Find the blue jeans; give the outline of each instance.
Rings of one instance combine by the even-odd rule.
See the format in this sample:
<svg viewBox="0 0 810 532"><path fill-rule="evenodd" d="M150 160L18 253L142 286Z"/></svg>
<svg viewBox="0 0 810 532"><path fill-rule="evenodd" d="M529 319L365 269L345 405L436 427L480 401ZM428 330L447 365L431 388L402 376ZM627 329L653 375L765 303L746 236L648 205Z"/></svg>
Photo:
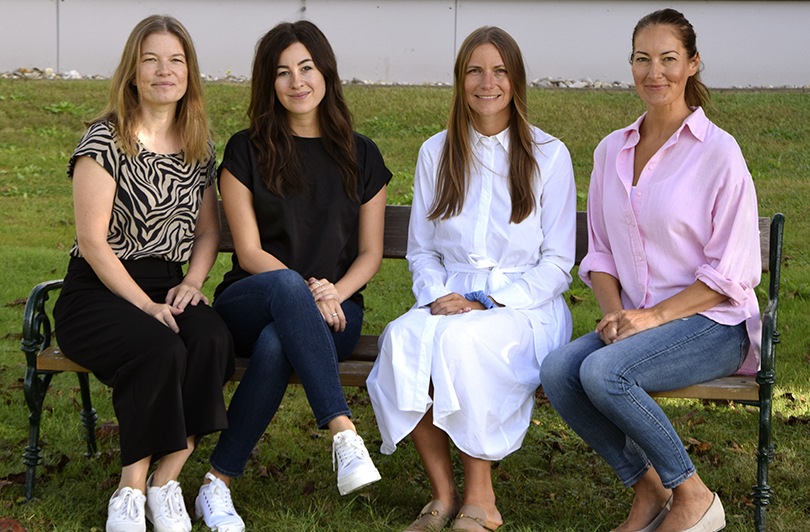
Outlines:
<svg viewBox="0 0 810 532"><path fill-rule="evenodd" d="M285 393L291 375L294 371L302 383L319 427L323 428L334 418L350 413L339 378L337 363L350 355L359 337L362 328L363 310L356 303L346 300L341 305L347 321L345 331L335 333L327 326L304 279L293 270L277 270L250 276L231 285L216 299L213 306L219 312L233 335L237 356L250 356L250 363L231 401L228 411L228 429L223 431L210 460L215 470L231 477L241 476L250 454L275 414Z"/></svg>
<svg viewBox="0 0 810 532"><path fill-rule="evenodd" d="M749 347L745 324L730 326L722 325L700 315L692 315L643 332L610 345L605 345L594 331L549 354L541 364L541 379L544 391L551 403L568 425L613 468L624 485L630 487L640 480L652 465L666 488L676 487L695 473L695 469L679 437L659 405L647 393L673 390L732 374L742 365Z"/></svg>

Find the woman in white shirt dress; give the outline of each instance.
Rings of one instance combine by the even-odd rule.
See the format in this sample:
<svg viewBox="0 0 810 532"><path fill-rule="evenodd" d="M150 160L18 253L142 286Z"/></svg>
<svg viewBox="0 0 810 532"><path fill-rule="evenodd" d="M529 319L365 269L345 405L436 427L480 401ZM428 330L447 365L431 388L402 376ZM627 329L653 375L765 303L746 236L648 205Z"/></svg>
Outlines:
<svg viewBox="0 0 810 532"><path fill-rule="evenodd" d="M539 381L539 364L548 352L570 341L572 320L562 295L569 287L575 252L575 188L570 156L563 143L527 123L525 69L519 48L509 34L493 26L475 30L463 43L456 61L453 102L447 130L427 140L420 150L415 177L407 256L417 305L388 326L379 340L380 353L367 383L383 442L382 453L393 454L397 443L410 433L431 481L432 499L407 531L440 530L455 516L452 530L495 530L502 522L491 483L490 463L518 450L527 430ZM465 485L463 501L453 477L449 439L461 453Z"/></svg>

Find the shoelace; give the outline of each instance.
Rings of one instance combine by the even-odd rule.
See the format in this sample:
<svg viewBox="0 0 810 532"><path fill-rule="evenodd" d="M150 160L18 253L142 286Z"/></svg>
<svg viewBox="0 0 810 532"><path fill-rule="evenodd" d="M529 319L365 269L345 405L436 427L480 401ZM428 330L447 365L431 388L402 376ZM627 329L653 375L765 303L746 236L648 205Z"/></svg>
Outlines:
<svg viewBox="0 0 810 532"><path fill-rule="evenodd" d="M209 485L205 499L206 503L213 513L222 513L230 515L236 515L235 509L231 500L230 492L221 480L217 479L212 481Z"/></svg>
<svg viewBox="0 0 810 532"><path fill-rule="evenodd" d="M111 506L111 509L117 513L118 518L134 521L139 518L140 510L136 500L135 493L130 489L124 488Z"/></svg>
<svg viewBox="0 0 810 532"><path fill-rule="evenodd" d="M334 443L332 456L333 460L333 472L336 468L336 457L338 462L345 466L356 458L365 458L367 455L367 451L360 436L354 435L348 437L344 435L340 434L337 441Z"/></svg>
<svg viewBox="0 0 810 532"><path fill-rule="evenodd" d="M185 513L185 504L182 497L182 492L179 483L175 481L169 481L166 485L159 489L159 498L160 508L168 508L167 517L174 519L181 519Z"/></svg>

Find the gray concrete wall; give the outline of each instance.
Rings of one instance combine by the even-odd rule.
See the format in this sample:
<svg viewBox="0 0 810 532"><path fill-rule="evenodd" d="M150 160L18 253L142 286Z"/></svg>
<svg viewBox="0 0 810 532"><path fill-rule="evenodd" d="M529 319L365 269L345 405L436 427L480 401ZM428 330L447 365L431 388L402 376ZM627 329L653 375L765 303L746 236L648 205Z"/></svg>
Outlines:
<svg viewBox="0 0 810 532"><path fill-rule="evenodd" d="M391 82L450 82L453 60L458 45L469 32L482 25L499 25L511 33L522 47L532 79L545 76L609 81L632 80L627 61L633 24L642 16L667 5L683 11L697 29L698 43L705 66L704 79L711 87L810 85L810 63L802 59L810 47L810 1L655 1L517 0L43 0L0 0L3 28L0 32L0 72L22 67L110 75L118 62L125 39L136 22L152 13L169 13L185 24L195 40L204 73L221 78L229 71L236 76L249 76L255 41L277 22L306 18L318 24L329 38L338 56L341 78Z"/></svg>

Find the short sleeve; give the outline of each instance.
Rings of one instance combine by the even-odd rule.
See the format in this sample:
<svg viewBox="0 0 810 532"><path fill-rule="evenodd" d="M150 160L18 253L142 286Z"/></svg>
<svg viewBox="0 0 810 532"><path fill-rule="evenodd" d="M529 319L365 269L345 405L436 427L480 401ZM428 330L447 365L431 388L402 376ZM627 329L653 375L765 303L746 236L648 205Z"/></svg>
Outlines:
<svg viewBox="0 0 810 532"><path fill-rule="evenodd" d="M355 134L355 140L357 144L358 162L362 183L358 183L358 190L362 204L366 203L375 197L378 192L390 181L392 174L385 164L382 156L378 148L374 142L368 138L359 134Z"/></svg>
<svg viewBox="0 0 810 532"><path fill-rule="evenodd" d="M101 166L117 181L119 173L119 155L113 126L107 122L99 122L91 125L85 133L75 150L68 163L67 172L68 177L72 179L77 159L84 156L89 157L94 160Z"/></svg>
<svg viewBox="0 0 810 532"><path fill-rule="evenodd" d="M223 160L219 167L218 174L220 177L223 170L227 170L240 182L253 192L253 186L251 156L251 142L248 130L242 130L231 137L226 146L223 156Z"/></svg>

